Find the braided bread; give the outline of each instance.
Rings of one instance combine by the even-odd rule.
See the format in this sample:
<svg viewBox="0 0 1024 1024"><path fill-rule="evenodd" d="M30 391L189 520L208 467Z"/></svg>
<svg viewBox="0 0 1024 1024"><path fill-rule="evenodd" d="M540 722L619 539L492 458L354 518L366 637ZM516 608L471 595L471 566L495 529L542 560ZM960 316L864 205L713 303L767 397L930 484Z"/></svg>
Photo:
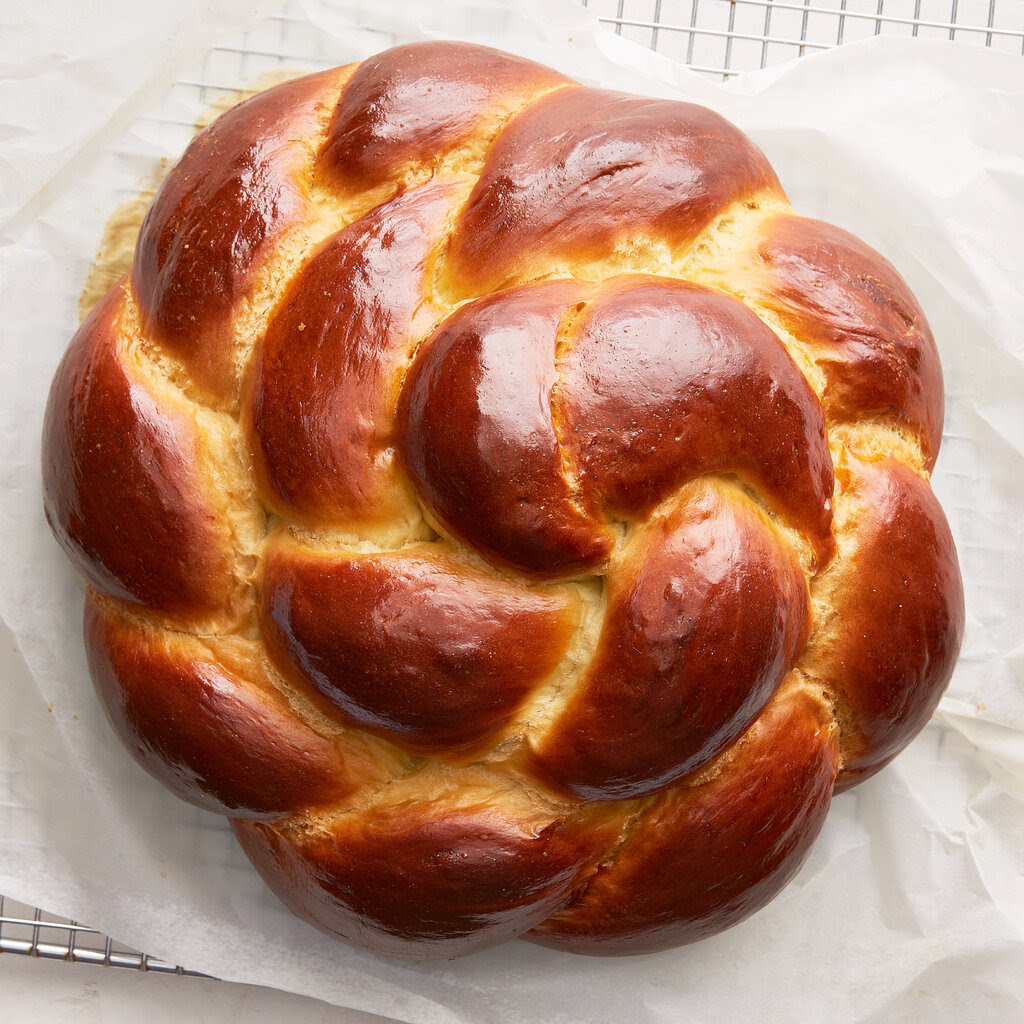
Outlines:
<svg viewBox="0 0 1024 1024"><path fill-rule="evenodd" d="M944 397L936 347L921 309L894 267L850 233L794 214L766 157L728 121L699 106L585 88L538 64L475 45L424 42L278 86L230 110L197 136L159 191L142 227L130 274L99 303L74 338L53 382L43 436L45 505L51 527L86 581L85 636L92 679L115 730L141 765L185 800L228 816L250 860L288 907L329 934L384 955L454 957L518 936L572 952L610 954L656 951L719 932L766 904L798 870L821 826L833 793L876 773L924 726L951 676L965 617L956 550L928 480L940 446Z"/></svg>

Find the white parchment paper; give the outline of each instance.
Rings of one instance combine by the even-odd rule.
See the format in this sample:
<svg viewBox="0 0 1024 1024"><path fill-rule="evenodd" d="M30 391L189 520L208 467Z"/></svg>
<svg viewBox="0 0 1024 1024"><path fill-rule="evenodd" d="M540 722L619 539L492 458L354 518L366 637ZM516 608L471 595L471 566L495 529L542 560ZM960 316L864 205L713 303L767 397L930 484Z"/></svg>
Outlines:
<svg viewBox="0 0 1024 1024"><path fill-rule="evenodd" d="M979 49L907 40L876 39L719 85L603 32L573 0L455 0L437 8L400 0L294 3L277 19L275 3L183 0L167 5L39 1L0 23L0 518L3 539L0 590L0 892L78 918L156 956L225 978L277 986L412 1023L630 1022L1018 1020L1024 1011L1024 692L1024 60ZM222 819L186 807L145 776L114 741L91 693L80 641L81 586L44 525L40 496L39 433L49 379L77 323L77 300L110 210L139 187L163 157L177 158L208 96L194 82L238 86L240 76L285 62L314 68L356 60L393 43L430 37L471 39L523 53L588 82L705 102L736 122L766 150L798 211L851 229L888 256L908 279L931 320L944 362L948 395L944 445L934 480L958 544L966 584L968 629L960 665L935 720L893 767L835 802L823 833L801 875L769 908L723 935L681 950L637 958L589 959L515 943L452 963L413 965L379 959L330 942L281 908L249 867Z"/></svg>

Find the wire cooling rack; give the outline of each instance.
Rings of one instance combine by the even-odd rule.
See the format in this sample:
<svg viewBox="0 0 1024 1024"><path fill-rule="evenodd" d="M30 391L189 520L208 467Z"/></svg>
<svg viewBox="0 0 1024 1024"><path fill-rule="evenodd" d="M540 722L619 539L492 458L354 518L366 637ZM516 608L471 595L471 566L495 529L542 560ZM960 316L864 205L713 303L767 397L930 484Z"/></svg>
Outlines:
<svg viewBox="0 0 1024 1024"><path fill-rule="evenodd" d="M609 29L706 74L725 79L747 71L772 66L800 56L878 35L955 40L1024 56L1024 3L1016 0L918 0L581 0Z"/></svg>
<svg viewBox="0 0 1024 1024"><path fill-rule="evenodd" d="M0 895L0 952L22 954L48 959L126 968L135 970L202 977L206 976L140 953L118 943L106 936L73 920L59 917Z"/></svg>
<svg viewBox="0 0 1024 1024"><path fill-rule="evenodd" d="M581 0L607 29L683 63L701 73L721 79L876 35L888 35L951 40L1024 56L1024 0L666 0ZM74 963L86 963L183 976L208 977L125 947L92 928L0 895L0 951ZM241 45L216 47L205 62L201 81L179 83L180 88L198 91L201 103L209 103L217 93L235 89L238 83L277 66L320 59L327 67L329 55L308 52L308 38L305 47L289 45L297 24L287 13L269 21L270 40L259 32L247 33ZM192 123L172 122L183 133L182 146L192 132Z"/></svg>

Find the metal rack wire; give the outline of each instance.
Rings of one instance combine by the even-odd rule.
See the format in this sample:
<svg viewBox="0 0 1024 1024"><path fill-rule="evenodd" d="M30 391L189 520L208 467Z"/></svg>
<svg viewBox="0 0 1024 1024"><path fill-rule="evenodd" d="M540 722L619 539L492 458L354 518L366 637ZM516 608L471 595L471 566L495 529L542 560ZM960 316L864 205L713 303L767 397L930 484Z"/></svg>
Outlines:
<svg viewBox="0 0 1024 1024"><path fill-rule="evenodd" d="M35 956L39 958L134 969L138 971L207 977L135 951L114 941L101 933L70 919L58 917L31 906L0 895L0 953L12 953Z"/></svg>
<svg viewBox="0 0 1024 1024"><path fill-rule="evenodd" d="M800 56L878 35L951 40L989 47L994 50L1024 55L1024 4L1018 0L904 0L580 0L612 31L682 62L709 76L725 79L747 71L769 67Z"/></svg>
<svg viewBox="0 0 1024 1024"><path fill-rule="evenodd" d="M580 0L612 31L720 80L877 34L953 40L1024 56L1024 0L937 0L585 0ZM184 976L207 977L122 946L96 930L0 895L0 952ZM176 89L197 90L203 103L242 80L281 65L321 59L325 67L329 60L326 54L292 52L287 39L297 23L286 14L272 20L280 44L267 43L260 34L247 34L243 46L214 48L204 66L201 81L179 82ZM192 132L192 123L159 117L160 124L181 130L183 145Z"/></svg>

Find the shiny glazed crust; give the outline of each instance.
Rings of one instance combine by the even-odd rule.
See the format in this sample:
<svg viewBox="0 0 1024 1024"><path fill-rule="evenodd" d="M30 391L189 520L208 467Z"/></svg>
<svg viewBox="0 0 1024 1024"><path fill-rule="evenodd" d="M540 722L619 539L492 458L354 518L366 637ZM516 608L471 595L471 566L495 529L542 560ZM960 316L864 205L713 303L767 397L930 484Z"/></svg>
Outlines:
<svg viewBox="0 0 1024 1024"><path fill-rule="evenodd" d="M820 829L834 791L862 781L891 760L927 722L952 674L964 626L962 587L950 531L928 483L941 440L944 395L936 348L922 310L892 265L847 232L794 214L766 157L734 127L703 107L587 89L524 59L468 44L420 43L276 87L232 109L198 136L160 190L143 225L131 274L98 305L73 339L52 386L43 436L45 507L53 531L87 581L85 639L93 681L115 730L142 766L185 800L229 816L245 852L285 904L325 932L387 956L454 957L518 936L569 951L604 955L655 951L715 934L765 905L797 871Z"/></svg>

